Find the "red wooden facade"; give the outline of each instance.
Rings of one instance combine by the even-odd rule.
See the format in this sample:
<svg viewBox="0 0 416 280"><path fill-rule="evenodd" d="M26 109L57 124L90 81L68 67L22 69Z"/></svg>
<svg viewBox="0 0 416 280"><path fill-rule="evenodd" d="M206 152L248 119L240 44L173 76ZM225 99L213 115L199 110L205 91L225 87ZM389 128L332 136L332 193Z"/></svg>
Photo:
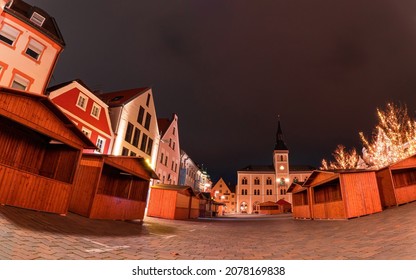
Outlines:
<svg viewBox="0 0 416 280"><path fill-rule="evenodd" d="M94 151L104 154L110 154L114 135L112 130L108 108L108 106L100 99L79 80L73 80L75 81L68 82L52 87L48 89L50 99L63 110L63 111L70 119L74 121L79 129L84 132L99 149L99 151ZM95 150L87 150L83 152L87 152L91 153Z"/></svg>
<svg viewBox="0 0 416 280"><path fill-rule="evenodd" d="M362 171L334 172L314 171L303 186L308 188L309 194L305 194L309 199L311 215L312 219L347 219L383 211L382 210L375 171Z"/></svg>
<svg viewBox="0 0 416 280"><path fill-rule="evenodd" d="M410 157L377 171L377 177L381 201L383 207L396 206L416 200L416 154Z"/></svg>
<svg viewBox="0 0 416 280"><path fill-rule="evenodd" d="M188 219L197 218L199 215L199 199L194 192L192 188L187 186L167 185L162 184L152 186L151 189L150 198L147 213L148 216L170 219Z"/></svg>
<svg viewBox="0 0 416 280"><path fill-rule="evenodd" d="M67 213L73 182L81 155L81 151L85 148L94 148L95 146L47 97L23 92L6 88L0 88L0 203L20 207L42 211L63 214Z"/></svg>
<svg viewBox="0 0 416 280"><path fill-rule="evenodd" d="M83 154L79 167L79 171L74 183L74 189L69 208L70 211L90 218L99 219L128 220L143 219L145 210L150 178L157 178L153 171L148 167L142 158L91 154Z"/></svg>

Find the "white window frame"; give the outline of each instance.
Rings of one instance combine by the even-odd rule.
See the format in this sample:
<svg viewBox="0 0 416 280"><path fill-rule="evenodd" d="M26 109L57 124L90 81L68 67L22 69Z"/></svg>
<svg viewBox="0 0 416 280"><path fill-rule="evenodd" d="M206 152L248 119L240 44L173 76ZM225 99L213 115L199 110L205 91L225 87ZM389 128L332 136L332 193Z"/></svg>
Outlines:
<svg viewBox="0 0 416 280"><path fill-rule="evenodd" d="M106 139L102 137L99 135L98 134L96 144L97 148L96 151L100 153L103 153L103 151L105 147ZM101 141L101 145L99 144Z"/></svg>
<svg viewBox="0 0 416 280"><path fill-rule="evenodd" d="M76 106L84 111L86 111L87 106L88 102L88 96L87 96L81 92L80 92L78 96ZM80 102L81 98L85 100L81 105Z"/></svg>
<svg viewBox="0 0 416 280"><path fill-rule="evenodd" d="M99 119L101 110L101 106L100 106L96 103L94 101L91 111L91 116L92 116L97 119Z"/></svg>

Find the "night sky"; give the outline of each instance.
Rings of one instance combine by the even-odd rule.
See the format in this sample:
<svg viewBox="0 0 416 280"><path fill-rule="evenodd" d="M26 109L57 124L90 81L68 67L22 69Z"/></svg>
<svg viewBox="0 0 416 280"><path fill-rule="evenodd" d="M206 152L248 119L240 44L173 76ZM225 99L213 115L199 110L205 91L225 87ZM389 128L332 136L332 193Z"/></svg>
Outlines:
<svg viewBox="0 0 416 280"><path fill-rule="evenodd" d="M94 90L109 91L148 86L153 90L158 117L169 117L176 112L179 118L180 146L198 163L204 165L214 181L221 176L234 183L237 170L249 164L271 164L279 114L285 140L290 150L290 163L320 166L321 158L328 158L339 143L362 150L358 134L361 130L369 135L376 124L376 107L383 107L389 101L406 103L413 117L416 106L416 1L388 0L326 0L233 0L150 0L146 1L136 0L109 1L105 0L24 0L43 9L56 19L67 45L58 62L51 85L79 78Z"/></svg>

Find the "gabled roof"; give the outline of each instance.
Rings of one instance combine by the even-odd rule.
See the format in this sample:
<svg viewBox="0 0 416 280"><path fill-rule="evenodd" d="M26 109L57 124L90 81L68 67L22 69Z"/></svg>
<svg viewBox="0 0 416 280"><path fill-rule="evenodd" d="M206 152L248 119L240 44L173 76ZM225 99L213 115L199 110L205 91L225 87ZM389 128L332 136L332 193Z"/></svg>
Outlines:
<svg viewBox="0 0 416 280"><path fill-rule="evenodd" d="M174 120L170 120L167 118L158 118L157 121L160 134L161 132L161 136L163 139L163 137L173 121Z"/></svg>
<svg viewBox="0 0 416 280"><path fill-rule="evenodd" d="M137 97L143 94L149 90L151 89L149 87L145 87L143 88L137 88L126 90L117 91L108 93L104 93L97 96L106 103L110 107L116 107L124 105L128 103Z"/></svg>
<svg viewBox="0 0 416 280"><path fill-rule="evenodd" d="M47 87L46 93L49 94L51 92L64 87L71 84L75 82L79 84L83 87L87 89L89 91L93 93L93 91L80 79L76 79L72 80L55 85L48 88Z"/></svg>
<svg viewBox="0 0 416 280"><path fill-rule="evenodd" d="M280 200L276 202L276 204L281 205L290 205L292 204L283 199L280 199Z"/></svg>
<svg viewBox="0 0 416 280"><path fill-rule="evenodd" d="M9 88L0 87L0 94L5 94L8 96L14 96L20 99L26 98L34 101L44 106L58 118L65 127L69 130L84 144L83 148L88 149L95 149L97 148L95 144L79 129L77 127L59 108L59 107L52 102L47 96L25 92ZM17 108L0 108L1 109L9 114L13 115L16 119L20 119L32 124L32 129L35 129L35 126L40 126L37 122L38 118L34 117L31 111L18 110L18 114L16 113ZM44 130L49 128L42 127L37 128Z"/></svg>
<svg viewBox="0 0 416 280"><path fill-rule="evenodd" d="M32 27L44 34L48 37L52 39L57 43L63 47L66 46L62 35L58 27L54 18L50 16L47 12L35 6L31 6L31 5L23 1L19 0L12 0L3 10L28 24ZM45 18L45 20L41 27L30 20L34 12L35 12Z"/></svg>

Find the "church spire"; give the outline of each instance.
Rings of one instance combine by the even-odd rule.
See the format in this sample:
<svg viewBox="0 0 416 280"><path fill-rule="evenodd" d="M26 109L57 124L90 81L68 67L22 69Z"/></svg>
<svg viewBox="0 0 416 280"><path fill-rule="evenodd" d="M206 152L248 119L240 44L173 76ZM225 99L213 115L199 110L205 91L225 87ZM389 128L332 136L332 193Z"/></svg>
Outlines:
<svg viewBox="0 0 416 280"><path fill-rule="evenodd" d="M278 118L278 127L276 135L276 141L274 150L288 150L288 149L285 142L284 141L283 134L280 123L280 115Z"/></svg>

